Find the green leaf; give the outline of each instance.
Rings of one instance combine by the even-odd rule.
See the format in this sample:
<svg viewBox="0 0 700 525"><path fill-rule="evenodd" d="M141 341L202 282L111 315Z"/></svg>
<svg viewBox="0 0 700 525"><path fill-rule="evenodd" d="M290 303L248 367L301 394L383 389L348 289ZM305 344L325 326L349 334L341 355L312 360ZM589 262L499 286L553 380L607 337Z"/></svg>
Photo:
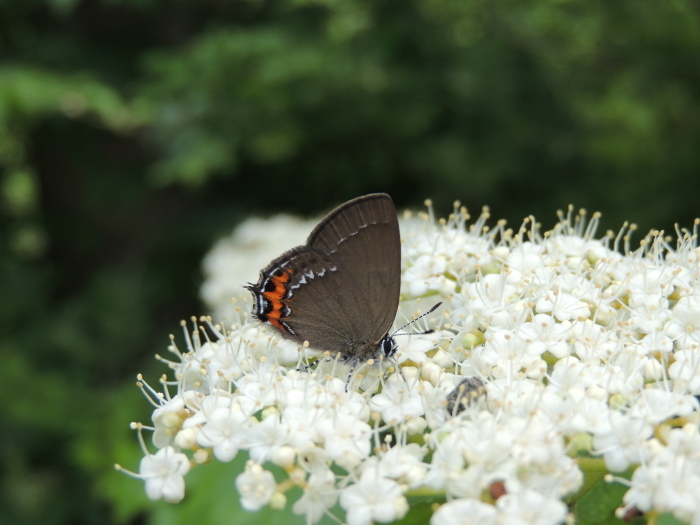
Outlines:
<svg viewBox="0 0 700 525"><path fill-rule="evenodd" d="M423 504L421 505L412 505L409 511L404 518L392 523L395 525L423 525L428 524L433 513L432 506L429 504Z"/></svg>
<svg viewBox="0 0 700 525"><path fill-rule="evenodd" d="M240 498L235 485L235 479L244 470L247 459L247 454L240 452L231 463L222 463L215 461L192 469L186 477L187 491L185 499L175 506L161 501L155 505L152 525L189 525L193 523L200 525L219 525L225 523L234 523L238 525L252 525L264 523L266 525L300 525L305 524L304 518L291 513L291 505L299 496L289 498L288 506L283 511L276 511L266 507L256 512L248 512L240 507ZM277 476L277 482L281 481L281 477Z"/></svg>
<svg viewBox="0 0 700 525"><path fill-rule="evenodd" d="M657 525L685 525L684 522L677 520L673 515L669 513L670 514L664 514L658 517L657 521Z"/></svg>
<svg viewBox="0 0 700 525"><path fill-rule="evenodd" d="M575 506L575 514L580 521L591 523L620 523L614 515L615 510L622 504L622 498L628 489L626 486L618 483L609 483L602 481L596 485L584 496L579 500ZM610 518L616 521L610 522Z"/></svg>

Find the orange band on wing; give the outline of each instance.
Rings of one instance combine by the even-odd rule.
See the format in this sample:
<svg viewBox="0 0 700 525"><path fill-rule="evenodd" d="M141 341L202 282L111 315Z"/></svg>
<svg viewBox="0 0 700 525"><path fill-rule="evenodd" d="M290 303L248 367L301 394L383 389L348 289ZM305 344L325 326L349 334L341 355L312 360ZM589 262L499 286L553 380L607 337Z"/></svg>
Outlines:
<svg viewBox="0 0 700 525"><path fill-rule="evenodd" d="M275 285L275 289L272 291L262 293L268 300L274 301L278 301L282 299L286 293L286 289L283 283L279 282L278 280L273 278L271 281Z"/></svg>
<svg viewBox="0 0 700 525"><path fill-rule="evenodd" d="M282 271L278 269L269 275L261 288L253 291L264 298L264 302L260 312L257 315L260 320L288 333L294 333L289 326L280 320L291 316L291 309L285 302L288 292L287 287L295 270L289 269Z"/></svg>
<svg viewBox="0 0 700 525"><path fill-rule="evenodd" d="M276 327L281 330L286 331L286 330L278 320L274 318L268 316L267 319L267 320L271 325Z"/></svg>
<svg viewBox="0 0 700 525"><path fill-rule="evenodd" d="M263 297L268 301L271 310L265 314L271 324L281 329L285 329L277 320L285 317L282 313L286 306L282 301L287 292L285 283L290 281L293 270L289 269L279 275L274 275L270 277L270 281L274 286L274 290L262 293Z"/></svg>
<svg viewBox="0 0 700 525"><path fill-rule="evenodd" d="M282 317L282 309L284 305L279 301L275 301L273 300L269 302L272 304L272 309L266 316L278 319Z"/></svg>
<svg viewBox="0 0 700 525"><path fill-rule="evenodd" d="M278 282L285 283L289 282L291 275L294 271L291 269L286 269L281 275L277 276L273 276L272 279Z"/></svg>

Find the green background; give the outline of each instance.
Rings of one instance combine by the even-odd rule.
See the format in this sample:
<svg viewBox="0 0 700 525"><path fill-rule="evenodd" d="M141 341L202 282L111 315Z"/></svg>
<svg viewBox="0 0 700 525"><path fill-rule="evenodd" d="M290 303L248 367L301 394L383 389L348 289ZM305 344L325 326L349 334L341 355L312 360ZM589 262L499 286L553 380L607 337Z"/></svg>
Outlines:
<svg viewBox="0 0 700 525"><path fill-rule="evenodd" d="M142 484L112 470L115 462L136 470L140 456L129 421L149 421L149 407L133 384L138 371L153 383L164 370L151 357L165 348L180 319L204 312L197 298L201 258L215 240L252 213L294 212L311 216L345 200L372 191L389 191L399 207L419 205L430 196L443 216L457 198L476 215L484 204L515 228L531 213L549 227L568 203L603 212L603 229L618 229L625 219L639 224L640 231L689 225L700 212L700 21L699 4L686 0L88 0L0 0L0 399L0 521L10 523L238 523L232 465L196 469L188 477L188 498L180 507L146 502ZM254 513L244 518L267 523Z"/></svg>

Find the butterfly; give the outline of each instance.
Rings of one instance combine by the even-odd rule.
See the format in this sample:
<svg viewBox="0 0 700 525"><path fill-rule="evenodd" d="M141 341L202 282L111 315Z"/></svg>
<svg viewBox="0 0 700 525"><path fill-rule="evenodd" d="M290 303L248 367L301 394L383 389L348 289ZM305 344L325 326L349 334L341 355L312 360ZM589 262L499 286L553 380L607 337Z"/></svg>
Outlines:
<svg viewBox="0 0 700 525"><path fill-rule="evenodd" d="M305 244L288 250L268 264L261 272L257 283L246 286L254 298L253 315L260 321L274 328L280 337L322 352L327 352L343 361L351 361L354 365L373 359L392 358L398 347L389 332L397 313L400 293L401 245L397 215L392 199L386 194L370 194L346 202L332 211L313 229Z"/></svg>

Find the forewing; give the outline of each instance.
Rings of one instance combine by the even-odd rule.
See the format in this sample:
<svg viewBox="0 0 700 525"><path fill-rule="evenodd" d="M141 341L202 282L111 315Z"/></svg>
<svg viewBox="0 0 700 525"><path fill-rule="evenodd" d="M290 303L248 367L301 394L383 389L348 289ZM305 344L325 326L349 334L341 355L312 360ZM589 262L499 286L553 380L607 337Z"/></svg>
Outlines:
<svg viewBox="0 0 700 525"><path fill-rule="evenodd" d="M335 262L340 272L343 292L351 297L344 297L340 307L360 308L356 310L346 310L346 315L355 316L355 342L376 343L384 336L393 323L398 306L400 290L400 260L401 254L399 229L396 211L391 198L385 194L371 194L350 201L333 210L312 232L307 241L308 246L325 254Z"/></svg>

